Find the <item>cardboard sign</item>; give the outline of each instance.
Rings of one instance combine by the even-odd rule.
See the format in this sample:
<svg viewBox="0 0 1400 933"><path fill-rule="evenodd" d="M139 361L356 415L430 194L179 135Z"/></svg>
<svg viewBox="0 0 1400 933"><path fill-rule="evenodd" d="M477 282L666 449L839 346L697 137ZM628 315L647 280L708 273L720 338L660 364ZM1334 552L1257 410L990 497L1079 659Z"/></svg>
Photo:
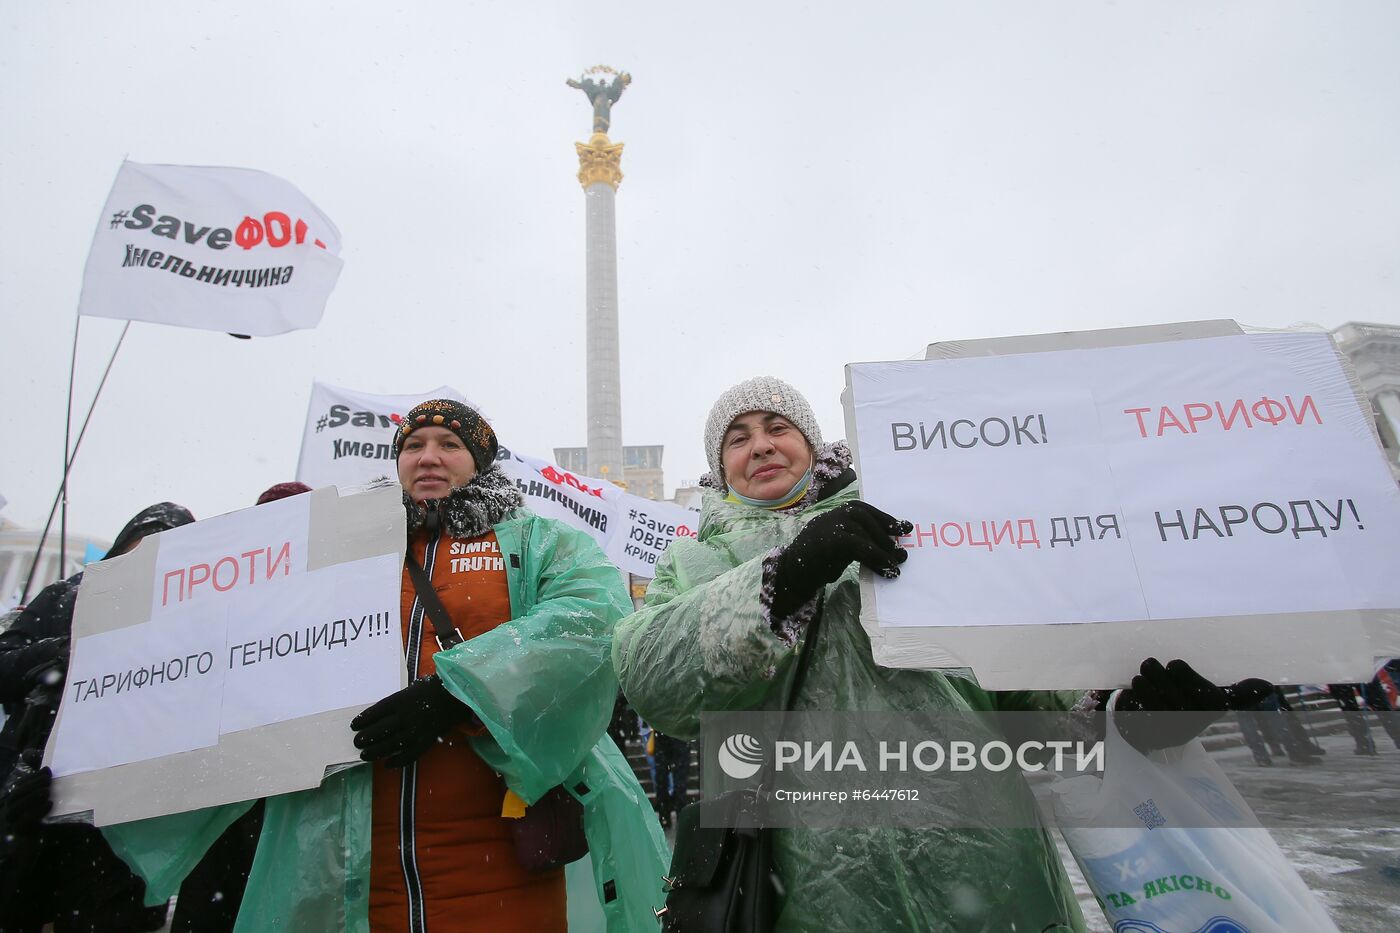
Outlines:
<svg viewBox="0 0 1400 933"><path fill-rule="evenodd" d="M133 551L87 569L74 611L72 654L59 713L44 759L54 772L55 815L91 811L98 826L304 789L318 785L328 766L359 762L348 724L355 714L405 684L399 617L404 518L397 485L341 499L332 487L191 524L144 539Z"/></svg>
<svg viewBox="0 0 1400 933"><path fill-rule="evenodd" d="M1379 450L1373 426L1327 334L1222 332L1218 329L1167 340L1087 333L1077 345L1057 334L1056 345L1023 340L1000 354L981 344L961 344L938 360L848 365L847 407L864 499L916 524L899 581L868 580L863 605L879 662L892 666L970 666L986 686L1043 687L1109 686L1129 679L1145 656L1182 657L1223 680L1265 675L1281 682L1363 680L1400 607L1400 576L1389 567L1400 543L1400 493Z"/></svg>

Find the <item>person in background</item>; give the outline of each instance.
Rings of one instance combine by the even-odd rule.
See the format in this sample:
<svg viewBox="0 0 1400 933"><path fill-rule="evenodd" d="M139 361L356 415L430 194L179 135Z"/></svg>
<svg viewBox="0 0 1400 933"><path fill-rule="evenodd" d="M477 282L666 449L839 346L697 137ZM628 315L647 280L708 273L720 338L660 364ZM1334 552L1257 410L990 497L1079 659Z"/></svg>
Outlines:
<svg viewBox="0 0 1400 933"><path fill-rule="evenodd" d="M1383 728L1396 747L1400 750L1400 691L1396 688L1400 680L1400 659L1389 659L1378 671L1371 681L1364 685L1363 692L1368 708L1378 714Z"/></svg>
<svg viewBox="0 0 1400 933"><path fill-rule="evenodd" d="M1347 729L1354 742L1353 754L1360 756L1377 756L1377 750L1367 722L1358 701L1361 685L1345 684L1327 684L1327 692L1342 710Z"/></svg>
<svg viewBox="0 0 1400 933"><path fill-rule="evenodd" d="M83 572L45 587L0 636L0 697L8 716L0 736L0 786L6 790L3 805L11 823L1 855L0 884L22 893L0 897L0 931L37 931L44 921L52 921L55 933L74 931L137 931L161 929L165 921L167 905L144 906L145 885L115 855L98 829L83 823L40 824L39 820L48 812L49 771L38 767L57 712L69 655L74 610ZM129 552L145 537L193 522L195 517L182 506L163 501L140 511L121 529L104 560Z"/></svg>
<svg viewBox="0 0 1400 933"><path fill-rule="evenodd" d="M619 690L614 706L613 713L607 731L620 750L625 754L631 744L638 741L639 736L637 716Z"/></svg>
<svg viewBox="0 0 1400 933"><path fill-rule="evenodd" d="M651 738L654 745L656 802L661 824L665 828L671 825L675 816L687 804L687 787L691 753L691 742L654 731Z"/></svg>

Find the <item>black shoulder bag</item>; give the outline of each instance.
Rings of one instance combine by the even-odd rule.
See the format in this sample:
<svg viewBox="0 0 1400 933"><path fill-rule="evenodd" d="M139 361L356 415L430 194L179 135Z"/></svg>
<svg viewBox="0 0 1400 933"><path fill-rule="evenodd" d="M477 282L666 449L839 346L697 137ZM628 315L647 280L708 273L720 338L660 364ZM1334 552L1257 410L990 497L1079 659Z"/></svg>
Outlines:
<svg viewBox="0 0 1400 933"><path fill-rule="evenodd" d="M677 816L676 843L665 909L660 912L664 933L766 933L774 927L782 899L773 877L771 829L734 826L739 814L759 815L768 790L772 766L766 762L757 787L728 792L683 808ZM806 675L822 614L820 608L807 630L781 709L789 711ZM701 827L701 813L706 814L712 827ZM751 824L758 821L752 818L742 821Z"/></svg>
<svg viewBox="0 0 1400 933"><path fill-rule="evenodd" d="M555 870L588 854L588 844L583 828L583 805L561 785L556 785L526 809L525 816L509 820L517 859L528 872L537 873ZM405 562L419 599L435 631L435 636L441 650L446 650L464 641L424 570L409 549Z"/></svg>

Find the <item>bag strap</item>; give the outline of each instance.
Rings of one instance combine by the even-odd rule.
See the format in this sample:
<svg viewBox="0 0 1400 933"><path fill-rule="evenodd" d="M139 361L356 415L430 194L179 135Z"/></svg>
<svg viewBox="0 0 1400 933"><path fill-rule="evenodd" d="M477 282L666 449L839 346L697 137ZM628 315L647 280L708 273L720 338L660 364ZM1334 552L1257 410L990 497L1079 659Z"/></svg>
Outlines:
<svg viewBox="0 0 1400 933"><path fill-rule="evenodd" d="M418 598L434 628L436 640L441 650L446 650L464 641L432 585L428 575L415 557L410 543L405 555L405 564L415 588ZM436 508L429 508L427 526L431 539L437 535L438 527Z"/></svg>
<svg viewBox="0 0 1400 933"><path fill-rule="evenodd" d="M446 650L465 640L453 624L449 614L434 589L426 573L410 551L406 556L406 567L414 584L417 595L434 629L436 639L441 650Z"/></svg>

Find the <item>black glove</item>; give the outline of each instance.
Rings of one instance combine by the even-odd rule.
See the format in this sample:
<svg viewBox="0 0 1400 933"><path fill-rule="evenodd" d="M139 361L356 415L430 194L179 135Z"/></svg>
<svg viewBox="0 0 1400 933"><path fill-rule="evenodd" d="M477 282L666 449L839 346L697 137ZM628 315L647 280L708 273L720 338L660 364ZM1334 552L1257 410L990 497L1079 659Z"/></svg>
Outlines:
<svg viewBox="0 0 1400 933"><path fill-rule="evenodd" d="M384 698L358 715L350 724L355 733L354 745L361 750L361 760L368 761L383 759L388 767L402 767L415 761L452 726L474 718L471 709L448 692L436 674L415 681L405 688Z"/></svg>
<svg viewBox="0 0 1400 933"><path fill-rule="evenodd" d="M23 676L23 680L26 691L31 692L37 688L50 690L56 693L60 693L66 676L66 671L69 658L67 647L68 638L44 639L45 642L63 642L61 653L48 654L28 668Z"/></svg>
<svg viewBox="0 0 1400 933"><path fill-rule="evenodd" d="M50 769L45 767L34 770L27 761L20 761L15 767L6 792L0 803L0 833L8 835L32 832L51 809L50 788L52 779Z"/></svg>
<svg viewBox="0 0 1400 933"><path fill-rule="evenodd" d="M1120 695L1116 709L1130 712L1190 714L1195 715L1143 716L1129 717L1122 734L1135 746L1144 751L1181 745L1196 737L1228 710L1248 709L1256 705L1273 691L1273 685L1263 679L1251 678L1225 687L1217 686L1198 673L1184 660L1176 659L1164 666L1155 658L1148 658L1142 663L1139 674L1132 679L1131 686Z"/></svg>
<svg viewBox="0 0 1400 933"><path fill-rule="evenodd" d="M899 576L899 567L907 558L907 552L892 540L895 536L911 533L912 523L899 520L862 501L856 500L813 518L782 552L772 578L774 597L770 608L776 617L786 617L797 610L824 586L835 581L852 562L858 562L890 580Z"/></svg>
<svg viewBox="0 0 1400 933"><path fill-rule="evenodd" d="M65 674L69 656L69 639L66 635L39 639L23 647L10 649L15 653L11 657L11 670L18 672L23 671L22 688L25 693L40 683L48 683L55 686L61 685Z"/></svg>

